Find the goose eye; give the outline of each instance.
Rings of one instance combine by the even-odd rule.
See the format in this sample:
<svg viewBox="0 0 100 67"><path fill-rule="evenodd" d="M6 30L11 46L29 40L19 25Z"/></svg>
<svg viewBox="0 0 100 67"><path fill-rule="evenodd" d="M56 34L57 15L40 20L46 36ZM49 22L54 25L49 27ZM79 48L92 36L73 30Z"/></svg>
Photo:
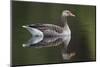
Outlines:
<svg viewBox="0 0 100 67"><path fill-rule="evenodd" d="M65 13L69 13L71 12L67 12Z"/></svg>
<svg viewBox="0 0 100 67"><path fill-rule="evenodd" d="M70 12L65 12L68 13Z"/></svg>

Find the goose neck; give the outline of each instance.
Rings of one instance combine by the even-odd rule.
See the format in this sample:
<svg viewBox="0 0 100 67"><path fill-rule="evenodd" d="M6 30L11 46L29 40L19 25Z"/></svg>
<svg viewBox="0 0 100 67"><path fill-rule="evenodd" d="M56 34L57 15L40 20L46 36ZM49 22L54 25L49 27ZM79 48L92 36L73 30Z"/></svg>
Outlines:
<svg viewBox="0 0 100 67"><path fill-rule="evenodd" d="M62 23L62 24L65 26L63 27L68 26L67 20L67 16L63 16L61 17Z"/></svg>

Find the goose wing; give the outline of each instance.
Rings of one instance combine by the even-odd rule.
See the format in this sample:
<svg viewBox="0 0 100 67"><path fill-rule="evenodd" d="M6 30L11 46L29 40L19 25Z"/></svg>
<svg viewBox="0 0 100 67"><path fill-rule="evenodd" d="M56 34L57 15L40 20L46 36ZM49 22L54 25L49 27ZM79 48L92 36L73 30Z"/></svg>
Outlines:
<svg viewBox="0 0 100 67"><path fill-rule="evenodd" d="M62 33L63 32L63 28L62 28L59 26L52 24L30 24L29 27L37 28L38 29L44 32L46 30L50 30L55 31L59 33Z"/></svg>

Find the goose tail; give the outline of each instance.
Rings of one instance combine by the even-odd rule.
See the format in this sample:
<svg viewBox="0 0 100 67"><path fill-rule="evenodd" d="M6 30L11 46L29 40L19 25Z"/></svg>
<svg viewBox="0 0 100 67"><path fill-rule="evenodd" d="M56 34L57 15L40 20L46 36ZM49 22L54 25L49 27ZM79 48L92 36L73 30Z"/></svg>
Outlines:
<svg viewBox="0 0 100 67"><path fill-rule="evenodd" d="M23 25L25 26L21 26L26 29L31 33L33 37L36 36L36 37L41 36L43 39L44 35L43 32L40 30L36 28L27 26Z"/></svg>
<svg viewBox="0 0 100 67"><path fill-rule="evenodd" d="M33 44L35 44L43 40L44 36L43 32L36 28L31 27L27 26L23 25L25 26L21 26L24 28L28 30L32 35L33 36L29 39L31 40L27 40L29 41L21 46L25 47L28 47L32 45Z"/></svg>

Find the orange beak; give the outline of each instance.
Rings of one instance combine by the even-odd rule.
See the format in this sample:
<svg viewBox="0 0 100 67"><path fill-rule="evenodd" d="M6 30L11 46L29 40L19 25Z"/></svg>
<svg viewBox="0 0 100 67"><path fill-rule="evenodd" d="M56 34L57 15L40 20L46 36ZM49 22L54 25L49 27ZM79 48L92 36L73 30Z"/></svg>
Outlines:
<svg viewBox="0 0 100 67"><path fill-rule="evenodd" d="M70 13L70 16L76 17L75 16L73 13Z"/></svg>

